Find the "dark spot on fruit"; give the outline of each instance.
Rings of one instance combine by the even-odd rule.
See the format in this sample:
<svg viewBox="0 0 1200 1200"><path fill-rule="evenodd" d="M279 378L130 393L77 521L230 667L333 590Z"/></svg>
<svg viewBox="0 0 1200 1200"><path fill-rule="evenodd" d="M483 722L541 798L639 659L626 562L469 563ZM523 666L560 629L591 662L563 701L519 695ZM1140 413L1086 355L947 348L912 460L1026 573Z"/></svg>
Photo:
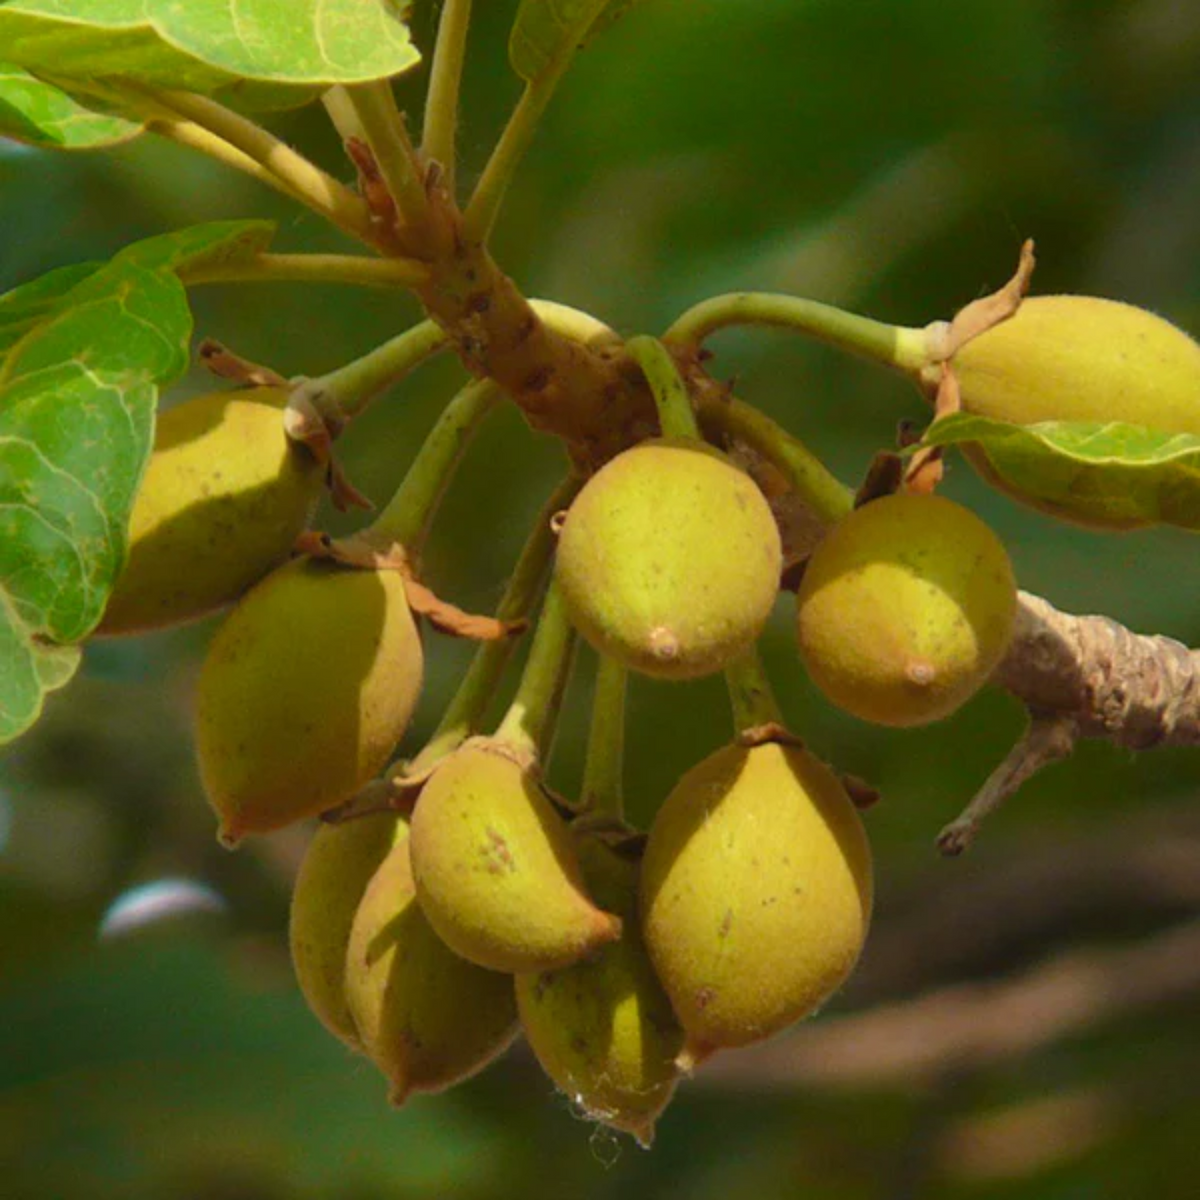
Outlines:
<svg viewBox="0 0 1200 1200"><path fill-rule="evenodd" d="M696 995L696 1005L699 1010L704 1011L716 998L716 990L709 985L700 989Z"/></svg>
<svg viewBox="0 0 1200 1200"><path fill-rule="evenodd" d="M496 830L490 828L486 831L487 845L482 852L487 860L487 869L489 873L498 874L515 870L515 863L511 852L504 837Z"/></svg>
<svg viewBox="0 0 1200 1200"><path fill-rule="evenodd" d="M548 367L540 367L529 374L521 385L521 390L528 393L539 393L547 388L551 380L553 373L552 369Z"/></svg>
<svg viewBox="0 0 1200 1200"><path fill-rule="evenodd" d="M728 908L725 912L718 930L718 935L721 939L727 937L731 929L733 918L732 910Z"/></svg>

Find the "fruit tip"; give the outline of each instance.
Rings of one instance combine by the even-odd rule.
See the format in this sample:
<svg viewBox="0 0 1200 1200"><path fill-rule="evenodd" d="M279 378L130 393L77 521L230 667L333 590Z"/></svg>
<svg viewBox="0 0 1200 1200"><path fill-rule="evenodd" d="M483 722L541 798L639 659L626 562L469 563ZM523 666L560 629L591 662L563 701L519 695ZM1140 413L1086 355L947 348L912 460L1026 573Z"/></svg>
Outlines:
<svg viewBox="0 0 1200 1200"><path fill-rule="evenodd" d="M689 1076L715 1053L717 1047L694 1041L689 1038L685 1042L682 1048L674 1060L675 1065L680 1072Z"/></svg>
<svg viewBox="0 0 1200 1200"><path fill-rule="evenodd" d="M906 679L911 683L922 688L931 686L935 681L937 674L936 665L924 659L912 659L906 665L904 671Z"/></svg>
<svg viewBox="0 0 1200 1200"><path fill-rule="evenodd" d="M659 662L666 663L674 662L678 658L680 651L680 643L676 633L664 626L658 626L650 631L647 640L647 646L652 657Z"/></svg>
<svg viewBox="0 0 1200 1200"><path fill-rule="evenodd" d="M655 1139L655 1124L652 1119L637 1125L629 1125L627 1129L639 1147L645 1150L651 1150Z"/></svg>
<svg viewBox="0 0 1200 1200"><path fill-rule="evenodd" d="M219 825L216 837L219 844L224 848L231 851L238 849L245 833L236 826L223 822Z"/></svg>
<svg viewBox="0 0 1200 1200"><path fill-rule="evenodd" d="M388 1102L391 1107L398 1109L404 1106L412 1091L411 1087L405 1083L392 1081L389 1088L388 1097Z"/></svg>
<svg viewBox="0 0 1200 1200"><path fill-rule="evenodd" d="M619 941L623 934L624 922L621 917L601 909L596 909L600 919L598 927L598 943L602 945Z"/></svg>

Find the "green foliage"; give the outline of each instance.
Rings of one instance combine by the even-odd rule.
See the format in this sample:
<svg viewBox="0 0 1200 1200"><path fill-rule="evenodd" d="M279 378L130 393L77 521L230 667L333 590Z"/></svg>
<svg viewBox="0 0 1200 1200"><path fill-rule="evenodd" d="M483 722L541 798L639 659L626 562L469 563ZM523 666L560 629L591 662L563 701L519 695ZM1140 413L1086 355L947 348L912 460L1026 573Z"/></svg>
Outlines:
<svg viewBox="0 0 1200 1200"><path fill-rule="evenodd" d="M78 658L72 647L94 629L126 557L129 516L150 448L158 392L186 370L192 321L177 271L254 252L269 240L272 228L264 222L229 222L151 239L122 251L107 266L64 268L0 299L0 330L8 346L0 378L0 628L5 654L0 675L0 741L12 739L37 719L45 693L68 682Z"/></svg>
<svg viewBox="0 0 1200 1200"><path fill-rule="evenodd" d="M954 414L933 423L921 442L927 446L961 445L976 452L987 472L1015 496L1057 516L1103 527L1131 528L1162 523L1200 532L1200 437L1121 423L1055 422L1022 425L966 414Z"/></svg>
<svg viewBox="0 0 1200 1200"><path fill-rule="evenodd" d="M1106 1192L1191 1200L1200 1112L1183 1071L1196 1043L1185 956L1173 963L1178 1002L1109 1021L1104 1004L1153 985L1096 969L1091 953L1120 952L1191 911L1195 839L1186 805L1198 782L1195 752L1137 756L1094 745L1037 782L964 871L940 868L927 849L932 831L1003 755L1016 719L1006 699L983 696L935 730L896 734L843 719L806 682L778 611L759 644L788 713L817 754L878 784L886 801L868 816L882 897L866 970L815 1024L681 1087L653 1156L624 1152L579 1121L520 1053L455 1094L384 1113L377 1079L305 1015L282 956L287 887L301 850L288 831L232 857L218 853L192 768L186 702L209 628L87 648L79 677L0 766L0 1023L14 1034L0 1077L6 1185L15 1196L147 1200L202 1196L388 1198L765 1196L1035 1199ZM1167 3L977 6L949 24L937 0L860 5L768 2L702 6L661 0L586 53L532 146L495 245L505 270L531 292L592 310L621 330L661 329L706 293L772 287L910 323L946 315L1005 276L1017 236L1035 232L1046 247L1038 290L1086 285L1197 324L1196 209L1185 186L1198 29L1189 12ZM256 264L271 227L258 221L195 234L198 259L112 256L121 240L244 211L280 219L290 251L345 250L312 218L146 137L93 157L0 149L0 219L10 236L0 307L0 386L40 339L61 349L36 383L64 380L62 418L108 443L74 444L69 476L48 471L59 554L33 559L14 525L0 537L0 741L28 726L45 690L66 680L119 564L122 522L150 436L155 393L211 391L211 380L182 375L191 324L289 375L329 371L418 316L397 293L249 281L184 298L180 287L224 274L199 248L207 237L233 275ZM140 87L193 88L240 111L300 106L327 86L395 75L415 61L399 3L61 4L0 3L0 132L36 147L87 148L129 139L98 79L134 62ZM1196 643L1193 450L1142 431L1098 431L992 428L954 416L926 434L990 456L1002 488L1085 519L1118 511L1167 526L1109 539L1010 505L949 457L946 491L978 509L1008 542L1023 587ZM850 361L781 337L732 333L713 340L711 369L851 484L892 437L897 416L929 419L914 397ZM490 611L530 519L563 467L550 438L532 438L512 409L498 415L447 497L421 566L442 594ZM460 132L460 180L473 179L513 94L512 69L537 88L630 3L477 3ZM933 1013L932 1051L954 1032L942 1016L1044 968L1087 1016L1077 1027L1068 1002L1047 1041L1018 1046L1038 1022L1007 1022L1013 1043L993 1058L893 1069L913 1040L854 1038L844 1059L827 1050L860 1019ZM729 737L718 687L637 682L630 692L628 819L642 828L684 770ZM339 461L365 493L385 501L460 372L436 363L354 423L338 446ZM121 946L93 940L101 911L132 884L181 867L212 883L229 907L203 934L172 919ZM405 755L426 744L470 651L439 640ZM345 181L352 175L315 106L272 119L272 129ZM581 763L583 679L567 695L549 785L570 795ZM0 392L0 430L58 452L48 419L30 420ZM413 133L425 73L406 71L395 87ZM330 65L313 35L324 15L349 52ZM429 47L440 6L414 5L414 40ZM93 412L79 374L94 342L101 379ZM362 529L362 517L323 510L317 525L337 535ZM259 38L219 37L234 13L258 19ZM88 525L87 490L115 497ZM0 440L0 503L15 482ZM525 40L505 56L515 12ZM132 299L103 308L120 280ZM287 77L285 51L310 73Z"/></svg>
<svg viewBox="0 0 1200 1200"><path fill-rule="evenodd" d="M282 107L311 100L315 88L387 77L411 68L420 58L394 5L386 0L292 0L284 6L273 0L241 0L235 5L216 0L180 4L167 0L18 0L0 7L0 58L53 79L88 83L112 79L211 94L235 91L240 105L251 107Z"/></svg>
<svg viewBox="0 0 1200 1200"><path fill-rule="evenodd" d="M0 64L0 134L32 145L62 149L99 148L135 137L142 129L139 123L93 111L54 85L12 65Z"/></svg>
<svg viewBox="0 0 1200 1200"><path fill-rule="evenodd" d="M527 82L532 82L569 58L586 39L614 22L639 0L522 0L514 21L509 42L509 55L513 70Z"/></svg>

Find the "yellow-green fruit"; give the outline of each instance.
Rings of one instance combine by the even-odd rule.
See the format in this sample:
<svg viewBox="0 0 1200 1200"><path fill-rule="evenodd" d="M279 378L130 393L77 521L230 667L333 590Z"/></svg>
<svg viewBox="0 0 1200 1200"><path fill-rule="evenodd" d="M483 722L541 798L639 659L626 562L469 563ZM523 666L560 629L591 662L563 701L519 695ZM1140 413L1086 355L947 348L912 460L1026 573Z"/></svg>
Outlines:
<svg viewBox="0 0 1200 1200"><path fill-rule="evenodd" d="M952 359L964 409L969 413L1021 425L1056 421L1121 422L1173 433L1200 435L1200 344L1161 317L1127 304L1091 296L1039 296L1025 300L1013 317L966 343ZM990 484L1036 509L1085 526L1102 529L1129 529L1154 523L1153 510L1142 513L1128 505L1105 501L1113 486L1102 469L1077 464L1072 468L1071 497L1059 500L1026 493L995 470L982 445L963 444L963 454Z"/></svg>
<svg viewBox="0 0 1200 1200"><path fill-rule="evenodd" d="M519 1030L511 977L478 967L453 953L435 934L417 903L407 839L400 839L372 878L355 915L345 962L345 995L364 1049L391 1081L390 1101L400 1105L412 1092L438 1092L481 1070L511 1043Z"/></svg>
<svg viewBox="0 0 1200 1200"><path fill-rule="evenodd" d="M132 634L190 620L234 601L267 572L286 559L297 536L305 528L321 492L324 470L306 448L291 441L284 434L282 411L288 399L287 389L263 387L194 397L163 413L157 420L154 449L132 509L128 560L108 604L97 634Z"/></svg>
<svg viewBox="0 0 1200 1200"><path fill-rule="evenodd" d="M585 1116L633 1134L644 1147L652 1144L655 1122L671 1098L679 1075L674 1060L683 1047L683 1034L647 954L637 921L637 864L593 837L578 843L585 877L596 900L625 920L621 939L578 963L556 971L517 975L516 998L527 1041L547 1073Z"/></svg>
<svg viewBox="0 0 1200 1200"><path fill-rule="evenodd" d="M642 864L641 901L643 932L653 963L688 1038L680 1065L696 1064L718 1048L739 1046L768 1037L817 1009L843 982L857 961L868 927L872 903L872 876L869 849L857 812L835 774L803 748L768 743L752 748L726 746L700 763L680 780L653 821Z"/></svg>
<svg viewBox="0 0 1200 1200"><path fill-rule="evenodd" d="M368 884L397 839L407 840L407 820L393 812L384 812L341 823L321 825L310 843L295 882L290 909L289 936L291 955L297 982L312 1011L330 1031L356 1050L362 1047L346 1000L344 984L347 948L355 915Z"/></svg>
<svg viewBox="0 0 1200 1200"><path fill-rule="evenodd" d="M1009 646L1016 609L1016 584L1005 546L974 513L938 496L900 494L873 501L854 511L831 530L808 561L797 599L797 631L801 656L812 679L832 702L862 719L893 726L917 726L949 715L969 699L987 679Z"/></svg>
<svg viewBox="0 0 1200 1200"><path fill-rule="evenodd" d="M408 725L421 689L423 653L400 573L354 569L301 557L275 570L240 601L213 638L197 685L196 744L202 781L221 822L220 839L232 845L246 834L271 830L342 804L382 769Z"/></svg>
<svg viewBox="0 0 1200 1200"><path fill-rule="evenodd" d="M420 794L413 817L411 839L412 865L421 905L433 928L454 951L485 968L516 973L566 966L620 936L621 919L597 908L587 893L568 829L529 771L482 739L468 743L438 767Z"/></svg>
<svg viewBox="0 0 1200 1200"><path fill-rule="evenodd" d="M1200 434L1200 344L1162 318L1126 303L1086 296L1054 295L1026 298L1014 316L966 343L951 360L965 410L974 414L1021 425L1051 421L1124 422L1172 432Z"/></svg>
<svg viewBox="0 0 1200 1200"><path fill-rule="evenodd" d="M660 440L643 443L611 460L589 480L569 509L558 545L556 576L576 627L598 649L639 672L668 679L696 678L721 669L753 643L766 621L778 590L782 561L780 536L768 503L752 479L715 450L699 442Z"/></svg>

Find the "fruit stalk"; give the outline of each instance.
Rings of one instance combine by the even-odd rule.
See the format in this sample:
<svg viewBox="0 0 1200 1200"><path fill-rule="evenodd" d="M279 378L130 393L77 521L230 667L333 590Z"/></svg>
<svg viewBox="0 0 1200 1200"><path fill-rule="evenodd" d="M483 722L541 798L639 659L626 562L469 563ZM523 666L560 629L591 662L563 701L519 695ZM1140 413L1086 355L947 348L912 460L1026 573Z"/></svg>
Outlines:
<svg viewBox="0 0 1200 1200"><path fill-rule="evenodd" d="M306 399L324 416L333 418L338 424L345 424L362 413L379 393L399 382L418 366L447 345L447 335L434 321L426 320L382 344L361 357L323 376L304 380L296 386L295 395ZM397 260L381 260L385 263Z"/></svg>
<svg viewBox="0 0 1200 1200"><path fill-rule="evenodd" d="M893 326L815 301L783 294L743 292L712 297L687 310L670 326L664 336L664 341L697 346L719 329L737 325L758 325L788 328L811 336L833 347L851 352L872 361L913 374L929 362L925 330Z"/></svg>
<svg viewBox="0 0 1200 1200"><path fill-rule="evenodd" d="M373 542L403 546L412 561L416 559L427 535L434 513L474 433L503 396L491 381L484 379L469 384L450 401L418 452L402 483L366 534Z"/></svg>
<svg viewBox="0 0 1200 1200"><path fill-rule="evenodd" d="M501 638L480 643L470 666L432 736L417 756L405 765L399 779L420 777L470 736L479 731L483 718L516 643L514 638ZM578 476L569 476L555 490L543 507L523 548L495 614L498 621L509 623L525 619L533 607L544 585L557 538L550 525L553 515L568 506L582 483Z"/></svg>
<svg viewBox="0 0 1200 1200"><path fill-rule="evenodd" d="M735 734L742 735L750 731L772 726L784 727L782 714L756 649L752 648L726 668L724 674L732 711Z"/></svg>
<svg viewBox="0 0 1200 1200"><path fill-rule="evenodd" d="M668 350L658 339L647 335L630 338L625 349L643 371L651 390L658 413L662 435L667 438L687 438L700 440L701 436L687 388Z"/></svg>
<svg viewBox="0 0 1200 1200"><path fill-rule="evenodd" d="M511 181L531 144L538 125L569 62L569 57L565 56L558 67L539 79L526 85L488 161L471 197L464 216L464 232L472 241L484 242L489 237Z"/></svg>
<svg viewBox="0 0 1200 1200"><path fill-rule="evenodd" d="M796 495L825 523L833 524L849 513L854 507L854 492L838 480L803 443L765 415L744 402L721 395L700 394L700 413L704 424L711 423L739 441L746 443L777 468Z"/></svg>
<svg viewBox="0 0 1200 1200"><path fill-rule="evenodd" d="M459 96L467 36L471 17L471 0L446 0L442 9L432 59L425 109L421 148L423 157L429 162L439 164L447 190L453 194L455 189L456 141Z"/></svg>
<svg viewBox="0 0 1200 1200"><path fill-rule="evenodd" d="M548 589L526 665L516 694L495 735L495 740L505 742L519 752L523 752L545 761L570 669L575 636L561 593L553 580Z"/></svg>
<svg viewBox="0 0 1200 1200"><path fill-rule="evenodd" d="M613 818L618 823L624 818L623 781L625 703L627 687L627 671L623 664L602 652L598 657L589 736L581 795L581 806L586 813Z"/></svg>

